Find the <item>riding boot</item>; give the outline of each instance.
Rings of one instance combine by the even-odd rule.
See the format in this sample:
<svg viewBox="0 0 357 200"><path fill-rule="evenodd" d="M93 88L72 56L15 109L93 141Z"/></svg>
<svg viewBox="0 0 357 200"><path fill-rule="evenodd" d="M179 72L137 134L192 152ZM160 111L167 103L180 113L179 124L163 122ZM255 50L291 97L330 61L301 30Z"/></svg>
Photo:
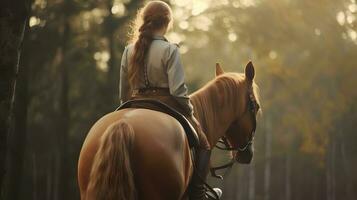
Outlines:
<svg viewBox="0 0 357 200"><path fill-rule="evenodd" d="M189 193L190 199L191 200L207 200L209 199L206 193L205 187L204 183L206 182L206 178L209 171L209 164L211 152L211 150L201 149L203 148L198 148L196 152L197 153L196 157L195 168L193 176L191 182L190 195ZM220 189L216 188L214 188L214 190L219 197L220 197L222 193Z"/></svg>

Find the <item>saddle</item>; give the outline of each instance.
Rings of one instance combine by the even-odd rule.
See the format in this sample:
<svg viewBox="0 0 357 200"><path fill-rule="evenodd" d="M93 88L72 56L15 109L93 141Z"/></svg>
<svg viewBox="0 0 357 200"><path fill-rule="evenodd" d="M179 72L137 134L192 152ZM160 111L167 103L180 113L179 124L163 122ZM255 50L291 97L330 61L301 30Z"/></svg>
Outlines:
<svg viewBox="0 0 357 200"><path fill-rule="evenodd" d="M189 121L187 120L185 116L180 113L173 108L166 104L160 101L153 99L138 99L136 100L131 100L127 101L117 108L116 111L127 108L140 108L149 109L162 112L169 115L173 117L181 124L185 131L187 139L188 139L189 146L191 149L195 148L199 146L199 139L196 131Z"/></svg>

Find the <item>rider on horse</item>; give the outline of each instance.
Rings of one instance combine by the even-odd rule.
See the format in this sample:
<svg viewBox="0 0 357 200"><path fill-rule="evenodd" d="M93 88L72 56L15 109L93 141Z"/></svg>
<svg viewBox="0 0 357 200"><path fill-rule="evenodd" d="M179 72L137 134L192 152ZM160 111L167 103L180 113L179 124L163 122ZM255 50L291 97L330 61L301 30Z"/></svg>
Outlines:
<svg viewBox="0 0 357 200"><path fill-rule="evenodd" d="M211 147L199 123L193 115L194 110L190 100L184 78L184 71L179 52L179 46L168 41L164 36L172 24L172 13L171 9L166 3L159 1L150 1L138 14L131 45L130 43L123 52L121 63L120 78L120 99L121 103L134 99L156 99L170 106L178 111L185 116L195 128L199 138L199 146L196 150L196 164L194 176L192 177L191 184L190 199L207 199L205 192L204 182L209 170L209 164L211 151Z"/></svg>

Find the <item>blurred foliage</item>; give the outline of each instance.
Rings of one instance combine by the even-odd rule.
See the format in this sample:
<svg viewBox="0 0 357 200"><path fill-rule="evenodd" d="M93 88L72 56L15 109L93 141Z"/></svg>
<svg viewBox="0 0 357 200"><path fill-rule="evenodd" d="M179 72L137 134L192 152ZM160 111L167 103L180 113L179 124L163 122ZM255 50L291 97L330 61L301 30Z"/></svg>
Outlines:
<svg viewBox="0 0 357 200"><path fill-rule="evenodd" d="M242 72L246 63L251 59L256 67L256 82L260 86L263 112L259 120L255 144L256 149L254 166L236 166L224 182L224 199L266 199L265 183L267 160L271 162L271 175L269 191L271 199L356 199L357 175L353 170L357 165L357 139L356 134L357 114L357 32L356 23L357 3L353 0L334 1L330 0L301 1L295 0L171 0L174 13L174 27L168 34L169 40L179 43L186 72L186 80L192 92L214 77L214 62L220 62L226 71ZM20 199L58 199L59 157L58 139L61 135L58 125L60 114L61 64L64 58L68 66L69 137L67 142L69 171L67 176L70 180L69 199L79 199L76 178L76 164L82 143L88 130L99 117L113 110L118 106L117 93L121 52L126 44L129 24L141 2L132 0L111 0L99 1L65 0L34 0L32 7L32 15L30 19L27 45L23 54L22 67L28 68L29 81L28 130L25 158L24 175L19 182ZM64 19L69 22L68 46L64 54L60 54ZM272 137L271 156L266 157L268 133ZM219 154L217 159L220 163L224 157ZM252 180L252 176L255 181L254 185L248 185ZM248 194L254 186L254 195ZM217 186L223 183L213 181ZM255 176L248 174L253 171Z"/></svg>

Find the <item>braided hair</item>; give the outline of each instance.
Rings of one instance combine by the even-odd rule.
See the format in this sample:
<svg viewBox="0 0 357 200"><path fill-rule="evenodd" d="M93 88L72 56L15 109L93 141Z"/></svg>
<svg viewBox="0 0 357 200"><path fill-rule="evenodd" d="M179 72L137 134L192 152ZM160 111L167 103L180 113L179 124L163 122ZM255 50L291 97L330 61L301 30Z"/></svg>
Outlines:
<svg viewBox="0 0 357 200"><path fill-rule="evenodd" d="M133 86L138 84L144 72L145 60L149 50L149 48L153 40L153 34L157 31L162 29L168 26L171 21L171 15L172 11L168 4L164 2L160 1L150 1L138 12L136 21L134 25L134 33L132 39L133 44L134 42L134 50L132 55L130 58L130 67L128 72L130 85L133 89Z"/></svg>

